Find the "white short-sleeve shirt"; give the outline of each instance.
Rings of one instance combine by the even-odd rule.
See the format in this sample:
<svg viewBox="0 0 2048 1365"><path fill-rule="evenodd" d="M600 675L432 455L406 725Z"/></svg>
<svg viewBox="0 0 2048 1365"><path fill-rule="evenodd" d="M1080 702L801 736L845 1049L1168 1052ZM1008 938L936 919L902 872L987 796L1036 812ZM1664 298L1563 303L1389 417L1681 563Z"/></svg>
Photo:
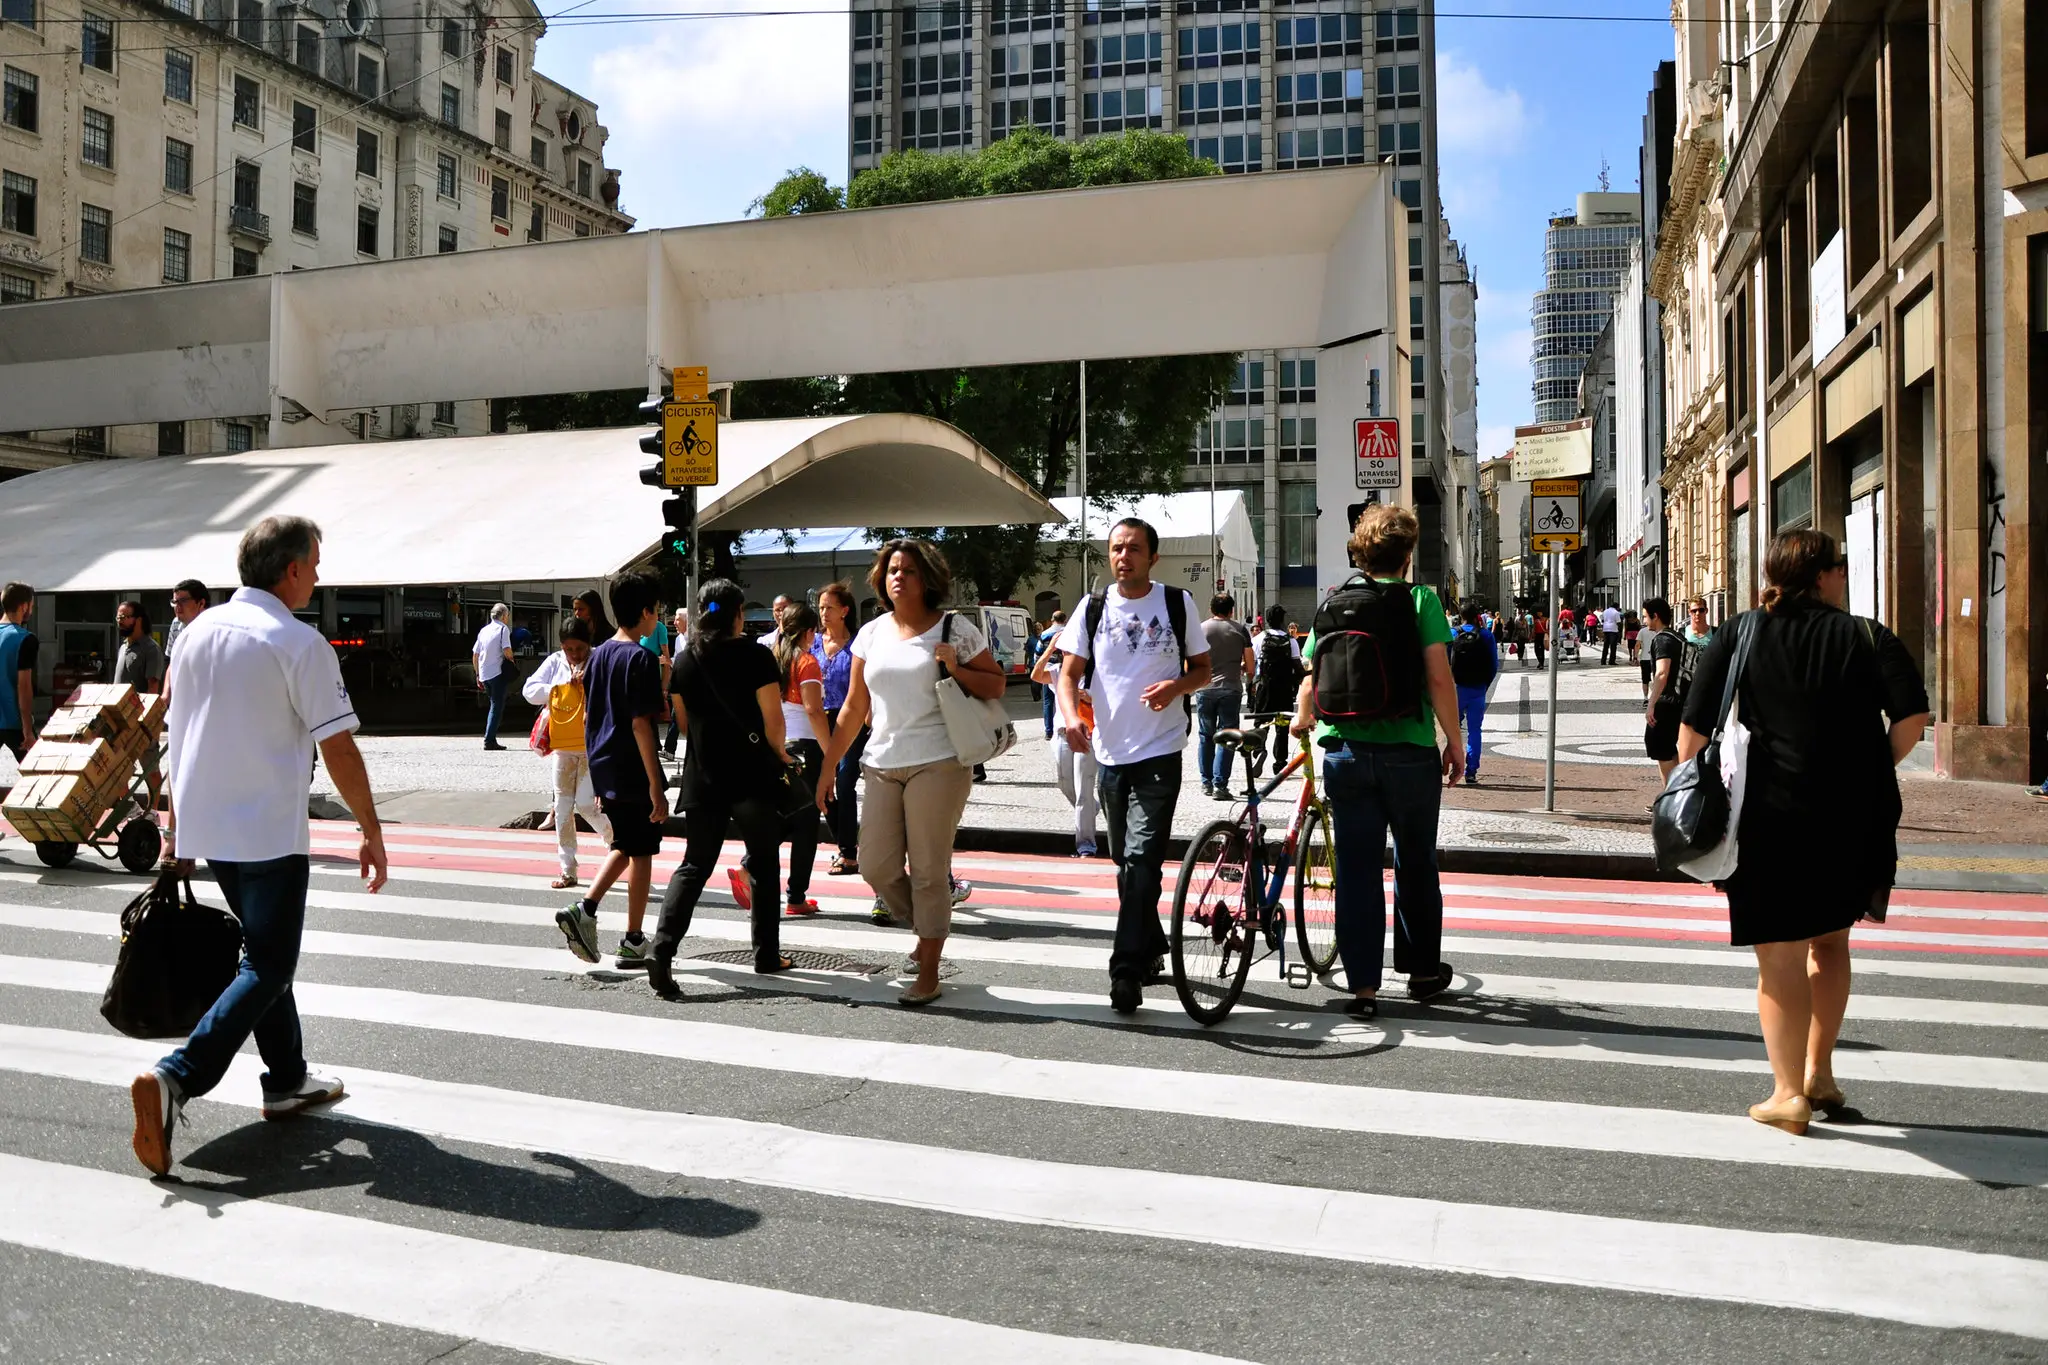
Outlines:
<svg viewBox="0 0 2048 1365"><path fill-rule="evenodd" d="M1208 655L1209 645L1197 619L1192 596L1183 589L1155 582L1145 596L1130 600L1114 587L1108 591L1099 631L1093 640L1086 638L1088 602L1077 609L1056 641L1057 649L1096 664L1091 694L1095 717L1093 744L1095 759L1105 766L1122 766L1183 751L1187 738L1187 717L1178 700L1155 712L1142 702L1143 689L1155 682L1177 680L1182 674L1182 652L1190 661ZM1186 597L1182 640L1176 644L1166 603L1168 591Z"/></svg>
<svg viewBox="0 0 2048 1365"><path fill-rule="evenodd" d="M1620 631L1622 622L1622 614L1617 607L1609 606L1601 612L1601 626L1604 633L1616 633Z"/></svg>
<svg viewBox="0 0 2048 1365"><path fill-rule="evenodd" d="M505 665L503 651L511 646L510 629L503 621L491 620L479 631L473 651L477 666L477 679L486 682L497 677Z"/></svg>
<svg viewBox="0 0 2048 1365"><path fill-rule="evenodd" d="M307 798L317 742L358 728L359 723L341 676L336 652L319 631L299 620L270 592L243 587L227 603L201 614L181 635L171 666L173 679L167 728L178 855L182 857L251 863L310 852Z"/></svg>
<svg viewBox="0 0 2048 1365"><path fill-rule="evenodd" d="M908 640L901 640L892 614L877 617L859 630L850 647L853 657L861 661L871 701L871 734L862 761L865 766L881 769L909 768L944 760L957 760L958 754L946 730L935 689L940 676L935 651L941 640L945 617L927 631ZM950 639L963 663L988 649L987 637L969 617L955 614Z"/></svg>

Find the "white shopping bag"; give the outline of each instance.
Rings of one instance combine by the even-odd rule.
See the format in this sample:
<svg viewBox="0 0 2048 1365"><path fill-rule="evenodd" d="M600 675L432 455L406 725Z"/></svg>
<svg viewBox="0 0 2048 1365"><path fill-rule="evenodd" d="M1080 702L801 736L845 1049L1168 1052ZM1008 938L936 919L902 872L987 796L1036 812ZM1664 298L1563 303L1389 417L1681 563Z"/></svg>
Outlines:
<svg viewBox="0 0 2048 1365"><path fill-rule="evenodd" d="M1739 697L1733 701L1720 741L1719 770L1728 798L1729 811L1727 829L1721 841L1712 850L1679 866L1679 870L1702 882L1722 881L1732 875L1738 863L1738 832L1746 788L1747 758L1750 732L1739 716Z"/></svg>

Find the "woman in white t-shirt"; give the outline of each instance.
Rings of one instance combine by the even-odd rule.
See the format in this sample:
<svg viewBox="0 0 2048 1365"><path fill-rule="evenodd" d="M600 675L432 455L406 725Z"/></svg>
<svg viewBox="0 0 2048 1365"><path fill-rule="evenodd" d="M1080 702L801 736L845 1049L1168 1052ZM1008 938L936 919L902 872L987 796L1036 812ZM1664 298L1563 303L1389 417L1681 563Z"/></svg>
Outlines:
<svg viewBox="0 0 2048 1365"><path fill-rule="evenodd" d="M860 870L894 922L915 928L917 979L900 998L904 1005L924 1005L940 995L939 964L951 917L950 863L953 841L972 786L971 769L962 765L944 724L935 689L944 665L970 696L999 699L1006 685L982 631L969 618L942 611L953 577L939 549L924 540L898 538L881 547L867 580L886 612L865 625L854 638L847 696L820 770L831 770L865 722L872 727L861 763L867 790L860 823ZM830 793L820 790L821 810Z"/></svg>

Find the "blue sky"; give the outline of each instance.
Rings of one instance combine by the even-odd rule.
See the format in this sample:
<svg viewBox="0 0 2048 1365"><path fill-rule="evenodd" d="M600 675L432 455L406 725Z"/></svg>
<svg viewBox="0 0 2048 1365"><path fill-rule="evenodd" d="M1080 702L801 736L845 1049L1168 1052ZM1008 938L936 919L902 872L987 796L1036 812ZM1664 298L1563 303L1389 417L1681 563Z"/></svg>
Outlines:
<svg viewBox="0 0 2048 1365"><path fill-rule="evenodd" d="M1481 455L1505 453L1515 424L1530 420L1528 299L1541 283L1543 230L1551 213L1571 210L1576 193L1595 188L1604 157L1614 190L1635 190L1641 118L1654 66L1674 52L1668 5L1659 0L1439 0L1439 124L1442 196L1452 231L1465 245L1479 281ZM843 183L846 166L848 22L844 15L782 15L747 11L829 6L830 0L717 0L736 17L644 23L556 21L541 45L537 62L545 73L597 100L609 137L606 160L622 171L622 206L645 227L734 219L787 168L807 163ZM674 13L667 0L600 0L590 7L610 18L635 10ZM1578 14L1655 22L1535 21L1505 16L1529 12Z"/></svg>

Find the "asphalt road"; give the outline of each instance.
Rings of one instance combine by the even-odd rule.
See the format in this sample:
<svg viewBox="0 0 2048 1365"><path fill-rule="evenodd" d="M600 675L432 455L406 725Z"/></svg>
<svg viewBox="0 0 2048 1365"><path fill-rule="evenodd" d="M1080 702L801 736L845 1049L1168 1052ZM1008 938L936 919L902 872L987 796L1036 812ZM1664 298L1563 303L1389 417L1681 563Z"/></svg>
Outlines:
<svg viewBox="0 0 2048 1365"><path fill-rule="evenodd" d="M1857 1118L1792 1139L1742 1117L1768 1091L1745 964L1705 888L1458 878L1446 887L1454 993L1422 1008L1391 988L1377 1026L1345 1022L1327 985L1292 991L1263 971L1224 1029L1194 1029L1162 986L1134 1024L1109 1014L1103 992L1113 893L1107 863L962 854L957 871L977 882L950 946L946 998L915 1013L893 1003L906 937L868 924L858 879L816 878L823 916L785 925L784 948L831 955L820 968L767 979L715 958L745 948L745 926L722 887L703 902L675 1005L629 976L575 962L552 927L552 834L391 827L397 879L372 900L338 861L346 832L323 824L299 995L311 1059L349 1082L351 1097L318 1118L262 1124L253 1051L214 1095L190 1105L172 1179L151 1183L130 1154L126 1081L166 1047L119 1038L97 1016L119 909L142 884L92 859L53 874L10 838L0 848L0 1284L0 1361L898 1360L943 1351L960 1360L1412 1360L1679 1361L2048 1361L2048 897L1902 893L1886 927L1858 932L1859 977L1840 1065ZM600 917L607 948L624 925L617 891Z"/></svg>

